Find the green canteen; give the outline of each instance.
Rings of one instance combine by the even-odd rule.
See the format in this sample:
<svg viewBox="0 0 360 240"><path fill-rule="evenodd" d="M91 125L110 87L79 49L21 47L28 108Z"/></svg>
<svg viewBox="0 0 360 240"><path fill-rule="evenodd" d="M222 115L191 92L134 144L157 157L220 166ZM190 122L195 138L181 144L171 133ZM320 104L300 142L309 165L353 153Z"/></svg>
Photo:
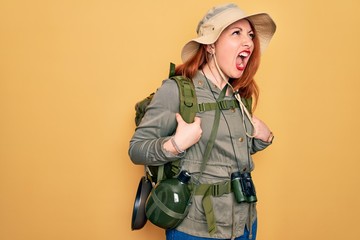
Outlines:
<svg viewBox="0 0 360 240"><path fill-rule="evenodd" d="M182 171L177 178L172 178L163 180L156 184L152 190L147 200L145 212L148 219L152 223L157 226L165 229L169 229L177 227L187 215L188 211L191 194L187 183L190 179L190 175L187 171Z"/></svg>

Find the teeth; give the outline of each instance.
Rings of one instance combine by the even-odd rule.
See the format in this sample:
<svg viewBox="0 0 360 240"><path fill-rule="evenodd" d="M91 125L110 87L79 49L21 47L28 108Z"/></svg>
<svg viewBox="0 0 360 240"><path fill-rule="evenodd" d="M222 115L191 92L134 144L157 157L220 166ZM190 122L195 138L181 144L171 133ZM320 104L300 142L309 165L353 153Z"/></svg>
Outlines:
<svg viewBox="0 0 360 240"><path fill-rule="evenodd" d="M243 58L250 56L249 55L249 53L247 52L242 52L238 55Z"/></svg>

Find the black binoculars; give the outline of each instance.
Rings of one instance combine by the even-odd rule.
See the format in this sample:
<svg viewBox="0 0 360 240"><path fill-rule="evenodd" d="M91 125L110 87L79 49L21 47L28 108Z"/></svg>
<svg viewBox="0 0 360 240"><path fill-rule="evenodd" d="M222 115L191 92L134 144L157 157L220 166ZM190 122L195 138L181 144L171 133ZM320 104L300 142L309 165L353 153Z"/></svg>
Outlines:
<svg viewBox="0 0 360 240"><path fill-rule="evenodd" d="M231 174L231 186L233 193L234 191L235 198L238 203L246 202L250 203L255 202L257 202L255 187L251 177L251 174L247 172L239 173L241 172L235 172Z"/></svg>

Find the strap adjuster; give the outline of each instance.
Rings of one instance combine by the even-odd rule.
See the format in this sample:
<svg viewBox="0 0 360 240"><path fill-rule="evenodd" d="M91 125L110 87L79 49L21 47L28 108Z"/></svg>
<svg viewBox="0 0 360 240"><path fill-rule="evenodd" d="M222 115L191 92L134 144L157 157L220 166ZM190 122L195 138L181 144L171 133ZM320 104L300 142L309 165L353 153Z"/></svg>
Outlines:
<svg viewBox="0 0 360 240"><path fill-rule="evenodd" d="M211 192L212 196L217 197L219 197L223 195L223 194L227 194L231 192L231 186L230 181L226 181L218 184L215 184L211 185Z"/></svg>
<svg viewBox="0 0 360 240"><path fill-rule="evenodd" d="M226 110L227 108L227 106L226 101L220 101L219 100L218 105L221 110Z"/></svg>
<svg viewBox="0 0 360 240"><path fill-rule="evenodd" d="M199 113L205 112L206 110L205 103L199 103L198 106Z"/></svg>

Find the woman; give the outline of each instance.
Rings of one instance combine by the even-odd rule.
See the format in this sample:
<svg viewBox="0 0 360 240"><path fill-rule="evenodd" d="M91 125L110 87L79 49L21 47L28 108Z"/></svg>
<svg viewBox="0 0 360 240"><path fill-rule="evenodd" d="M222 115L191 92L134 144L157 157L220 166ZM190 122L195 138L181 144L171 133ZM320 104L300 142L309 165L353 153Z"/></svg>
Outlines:
<svg viewBox="0 0 360 240"><path fill-rule="evenodd" d="M187 170L191 175L191 181L199 186L210 186L206 198L204 191L196 192L187 216L177 228L166 230L166 240L207 239L255 239L257 226L256 203L256 195L250 173L254 168L251 155L265 148L271 144L273 136L266 124L251 114L241 100L253 98L256 106L258 95L258 88L253 78L260 62L260 52L265 49L276 29L275 23L266 13L247 15L234 4L227 4L212 8L199 23L197 29L198 37L190 41L183 47L182 54L183 64L176 67L176 73L190 78L195 86L198 104L226 100L238 101L237 107L229 109L222 109L218 123L214 122L216 111L198 112L193 123L187 124L179 114L179 95L176 83L170 80L165 80L156 93L141 123L135 132L130 142L129 154L134 164L158 165L181 159L181 170ZM201 167L204 160L204 153L215 123L218 127L209 157L205 161L205 166ZM219 194L212 190L221 186L231 186ZM239 188L241 193L246 192L246 200L239 199ZM237 185L241 180L244 184L242 188Z"/></svg>

